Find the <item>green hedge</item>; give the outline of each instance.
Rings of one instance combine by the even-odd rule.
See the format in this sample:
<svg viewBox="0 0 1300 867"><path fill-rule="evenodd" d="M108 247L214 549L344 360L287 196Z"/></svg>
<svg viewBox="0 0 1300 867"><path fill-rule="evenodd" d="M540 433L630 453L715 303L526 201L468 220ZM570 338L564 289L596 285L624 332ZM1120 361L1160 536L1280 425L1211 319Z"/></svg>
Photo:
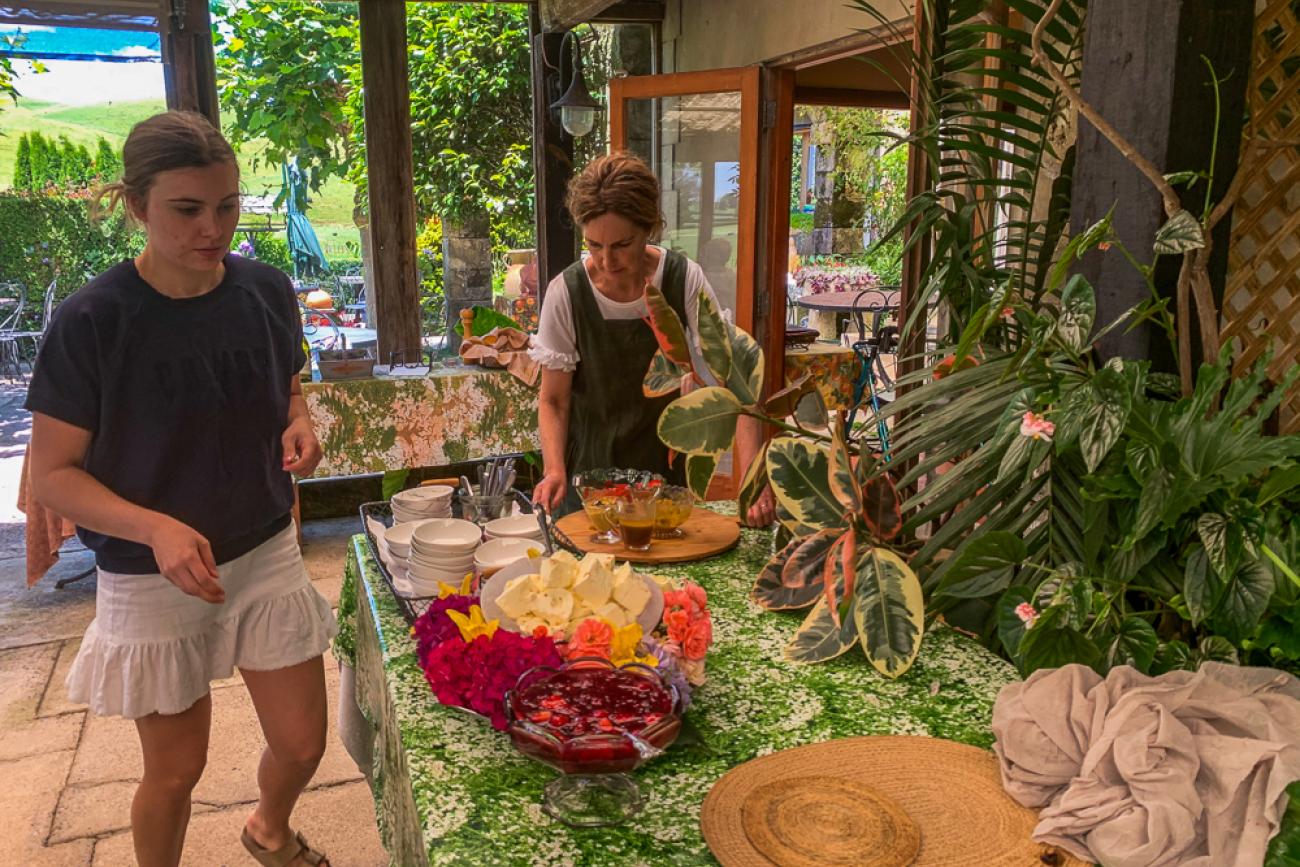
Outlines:
<svg viewBox="0 0 1300 867"><path fill-rule="evenodd" d="M136 255L143 247L144 235L128 227L120 213L94 226L89 219L87 200L83 198L0 192L0 283L19 282L27 288L29 323L38 316L45 287L57 273L59 279L56 299L61 300L84 284L89 278L126 258Z"/></svg>

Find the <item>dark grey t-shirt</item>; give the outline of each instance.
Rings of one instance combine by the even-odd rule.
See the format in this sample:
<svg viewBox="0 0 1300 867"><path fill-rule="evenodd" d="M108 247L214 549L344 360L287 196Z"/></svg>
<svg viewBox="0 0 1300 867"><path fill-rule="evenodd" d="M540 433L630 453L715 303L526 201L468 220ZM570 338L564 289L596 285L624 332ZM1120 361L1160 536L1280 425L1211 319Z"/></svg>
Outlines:
<svg viewBox="0 0 1300 867"><path fill-rule="evenodd" d="M226 256L226 276L213 291L193 299L165 297L141 279L133 261L126 261L97 277L59 306L43 340L25 405L28 410L45 414L93 433L84 468L108 488L133 503L167 514L193 527L210 541L219 564L252 550L288 525L293 496L291 477L282 468L281 436L287 424L290 382L304 364L299 313L289 277L275 268L236 256ZM106 571L135 574L159 571L150 547L80 528L78 534Z"/></svg>

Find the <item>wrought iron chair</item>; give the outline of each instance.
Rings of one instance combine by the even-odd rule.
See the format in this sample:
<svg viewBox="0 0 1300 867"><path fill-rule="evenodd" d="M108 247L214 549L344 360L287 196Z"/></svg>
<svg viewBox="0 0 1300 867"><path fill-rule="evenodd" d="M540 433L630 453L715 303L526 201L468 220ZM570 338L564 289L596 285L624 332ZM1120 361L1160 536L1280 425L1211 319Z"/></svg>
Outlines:
<svg viewBox="0 0 1300 867"><path fill-rule="evenodd" d="M21 340L31 340L33 352L33 369L38 351L45 332L48 327L52 316L57 286L57 277L50 282L45 291L42 305L34 330L17 331L10 336L15 346L15 352L21 360Z"/></svg>
<svg viewBox="0 0 1300 867"><path fill-rule="evenodd" d="M21 320L26 304L26 287L22 283L10 283L0 284L0 296L5 300L13 300L14 306L0 324L0 372L12 366L15 377L24 377L21 365L21 359L18 353L16 334L20 333Z"/></svg>

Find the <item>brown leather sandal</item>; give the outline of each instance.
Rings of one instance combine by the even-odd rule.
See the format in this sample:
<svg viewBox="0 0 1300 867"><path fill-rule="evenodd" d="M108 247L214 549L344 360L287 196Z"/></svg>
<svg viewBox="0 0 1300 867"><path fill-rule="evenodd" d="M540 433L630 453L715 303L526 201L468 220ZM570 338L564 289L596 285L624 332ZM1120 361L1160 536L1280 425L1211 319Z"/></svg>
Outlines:
<svg viewBox="0 0 1300 867"><path fill-rule="evenodd" d="M300 832L295 832L294 839L280 849L270 850L263 848L245 828L241 834L241 841L252 857L264 867L319 867L331 867L329 860L325 855L311 848L306 839Z"/></svg>

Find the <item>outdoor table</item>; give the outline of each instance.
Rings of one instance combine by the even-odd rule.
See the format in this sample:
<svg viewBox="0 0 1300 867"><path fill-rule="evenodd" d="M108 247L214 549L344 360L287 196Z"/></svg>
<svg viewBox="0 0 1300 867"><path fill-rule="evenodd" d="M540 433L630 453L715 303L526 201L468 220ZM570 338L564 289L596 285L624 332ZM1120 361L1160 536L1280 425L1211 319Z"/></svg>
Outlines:
<svg viewBox="0 0 1300 867"><path fill-rule="evenodd" d="M694 580L708 591L715 640L708 659L708 683L697 689L687 719L699 733L700 744L678 745L634 773L646 800L641 814L617 828L573 829L553 821L541 808L542 789L558 773L515 752L506 734L463 711L437 704L418 665L410 632L361 535L352 540L339 607L340 631L335 648L338 658L356 666L356 701L374 728L372 787L382 839L394 865L645 865L715 864L698 827L701 804L712 785L729 769L760 755L833 738L877 734L931 735L986 747L991 745L991 711L998 689L1017 678L1013 669L973 641L941 626L926 634L919 658L908 673L892 682L878 674L856 647L835 661L802 667L783 661L782 650L800 622L802 613L770 613L750 603L747 592L773 546L770 531L744 530L739 548L709 561L657 568L658 573Z"/></svg>
<svg viewBox="0 0 1300 867"><path fill-rule="evenodd" d="M459 365L434 369L424 377L375 377L355 380L303 383L303 393L324 455L313 476L319 478L448 465L463 461L537 450L537 392L504 370Z"/></svg>
<svg viewBox="0 0 1300 867"><path fill-rule="evenodd" d="M882 287L877 289L809 294L798 297L794 303L813 312L814 327L818 329L822 339L838 340L838 318L852 313L867 312L872 313L871 333L876 332L885 313L897 312L898 306L898 287Z"/></svg>

